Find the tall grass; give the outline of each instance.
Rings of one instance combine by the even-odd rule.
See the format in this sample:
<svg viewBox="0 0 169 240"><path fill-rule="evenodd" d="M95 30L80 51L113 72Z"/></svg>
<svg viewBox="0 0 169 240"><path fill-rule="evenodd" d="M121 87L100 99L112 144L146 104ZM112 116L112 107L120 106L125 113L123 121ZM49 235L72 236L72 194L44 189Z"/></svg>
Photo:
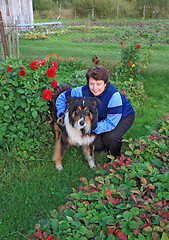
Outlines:
<svg viewBox="0 0 169 240"><path fill-rule="evenodd" d="M84 175L89 179L93 178L95 174L93 169L89 169L88 164L84 160L81 150L74 147L69 148L65 155L63 162L64 170L61 172L56 172L54 164L51 160L52 156L54 141L51 141L45 153L37 155L34 160L30 160L29 155L23 156L23 159L16 158L9 152L0 163L3 170L0 186L0 201L1 205L0 212L0 239L7 240L22 240L26 239L25 235L29 229L32 229L34 225L40 218L50 218L50 211L56 208L60 205L66 202L65 196L70 193L73 187L77 187L80 183L78 179ZM92 64L92 57L94 53L99 57L100 63L104 65L111 71L116 62L120 60L120 42L111 43L107 42L100 43L94 42L72 42L73 39L93 37L98 38L106 36L104 31L86 32L73 31L70 34L61 36L53 35L49 39L32 41L22 39L20 42L21 58L30 60L43 58L48 54L58 53L58 55L66 58L75 57L76 61L80 61L86 64L86 68ZM168 75L168 64L167 53L169 49L168 45L154 42L152 49L153 53L152 62L143 72L145 92L148 99L136 114L136 118L134 124L125 136L127 138L137 138L150 132L146 127L154 125L155 121L161 117L168 111L169 94ZM108 161L105 152L96 153L96 163L102 164ZM110 31L124 31L127 29L118 27Z"/></svg>

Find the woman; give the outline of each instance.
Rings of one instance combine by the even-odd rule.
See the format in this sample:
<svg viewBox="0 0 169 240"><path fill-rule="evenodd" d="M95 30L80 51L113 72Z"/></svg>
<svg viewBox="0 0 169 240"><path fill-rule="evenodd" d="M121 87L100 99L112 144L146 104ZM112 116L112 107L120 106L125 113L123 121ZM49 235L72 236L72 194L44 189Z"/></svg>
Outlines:
<svg viewBox="0 0 169 240"><path fill-rule="evenodd" d="M134 111L131 104L128 101L125 96L120 93L109 81L109 76L108 72L102 65L94 67L90 67L86 73L87 85L81 87L77 87L66 91L59 95L56 101L57 117L63 117L66 106L66 97L70 96L77 97L97 97L101 102L98 107L98 112L99 120L97 124L97 127L93 130L97 135L96 139L94 143L96 151L100 151L106 149L109 153L115 157L119 156L121 151L122 142L123 136L132 125L134 121L135 115Z"/></svg>

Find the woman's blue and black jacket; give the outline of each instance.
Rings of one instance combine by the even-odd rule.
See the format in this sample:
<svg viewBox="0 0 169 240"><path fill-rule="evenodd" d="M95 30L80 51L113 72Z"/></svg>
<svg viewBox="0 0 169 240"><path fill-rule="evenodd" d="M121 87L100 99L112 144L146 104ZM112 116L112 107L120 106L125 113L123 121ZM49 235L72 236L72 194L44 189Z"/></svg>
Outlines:
<svg viewBox="0 0 169 240"><path fill-rule="evenodd" d="M92 131L98 134L108 132L112 130L116 127L119 122L121 118L124 118L130 114L133 114L134 112L132 105L129 102L124 95L123 95L111 84L107 87L106 87L103 93L97 97L100 101L102 103L98 105L98 114L99 120L97 124L97 127ZM60 117L65 112L66 104L66 97L70 96L75 97L95 97L91 92L88 86L86 84L85 86L73 88L68 90L64 92L59 95L56 101L57 115L57 117Z"/></svg>

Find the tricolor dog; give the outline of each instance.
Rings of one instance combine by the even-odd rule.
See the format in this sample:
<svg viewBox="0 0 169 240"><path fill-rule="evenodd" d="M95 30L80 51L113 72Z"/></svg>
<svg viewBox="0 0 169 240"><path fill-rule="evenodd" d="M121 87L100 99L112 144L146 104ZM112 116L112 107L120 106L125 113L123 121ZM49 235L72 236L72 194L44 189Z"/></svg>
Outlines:
<svg viewBox="0 0 169 240"><path fill-rule="evenodd" d="M56 100L60 93L64 91L69 89L69 86L65 85L60 85L62 86L56 88L54 94L52 101L51 108L52 117L56 143L54 149L53 161L55 161L56 167L60 172L62 168L62 161L65 152L67 148L71 145L82 146L83 151L90 167L91 168L95 167L94 152L94 142L96 134L92 132L96 127L98 119L97 105L99 104L99 100L96 98L74 97L69 96L66 101L67 105L64 115L63 119L57 119L56 115L57 111L55 104ZM64 123L61 125L60 123Z"/></svg>

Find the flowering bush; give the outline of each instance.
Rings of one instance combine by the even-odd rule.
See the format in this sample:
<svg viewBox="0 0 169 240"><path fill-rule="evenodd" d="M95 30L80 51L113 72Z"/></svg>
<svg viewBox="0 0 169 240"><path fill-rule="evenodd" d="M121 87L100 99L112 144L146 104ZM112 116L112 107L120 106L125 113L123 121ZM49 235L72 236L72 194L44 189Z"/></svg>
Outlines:
<svg viewBox="0 0 169 240"><path fill-rule="evenodd" d="M82 184L69 195L67 197L68 200L66 204L59 207L51 212L51 218L46 220L40 220L33 230L29 232L28 239L48 239L48 236L55 236L57 240L66 239L81 239L85 240L90 239L115 239L121 239L125 240L142 239L148 240L169 239L169 188L168 155L168 135L164 135L165 129L160 133L160 128L156 135L149 135L141 140L129 142L125 153L115 160L112 156L108 156L112 161L96 168L96 178L89 181L85 177L81 177ZM167 129L169 125L168 117L162 120Z"/></svg>
<svg viewBox="0 0 169 240"><path fill-rule="evenodd" d="M151 61L151 57L152 51L149 49L144 49L144 44L143 46L138 43L134 42L125 43L124 41L121 41L122 50L121 51L121 60L119 64L117 64L116 68L116 80L121 82L127 80L125 79L130 77L136 80L140 77L140 70L146 68L148 63L152 62Z"/></svg>
<svg viewBox="0 0 169 240"><path fill-rule="evenodd" d="M58 56L56 53L52 55L49 55L44 59L29 61L21 61L14 58L7 58L6 62L1 62L0 67L0 99L1 103L0 108L0 138L1 154L3 157L3 150L9 150L23 157L23 150L30 151L33 149L39 150L44 148L44 144L53 136L46 133L51 131L50 124L50 116L48 102L44 101L43 98L49 100L52 96L53 89L57 86L57 79L62 81L65 71L62 70L68 68L70 72L74 72L77 68L78 70L80 65L76 64L75 58L68 60ZM67 80L66 76L64 80Z"/></svg>
<svg viewBox="0 0 169 240"><path fill-rule="evenodd" d="M43 33L35 31L32 31L28 33L23 33L22 31L21 36L21 37L28 40L38 40L47 39L51 36L49 34L45 33Z"/></svg>

